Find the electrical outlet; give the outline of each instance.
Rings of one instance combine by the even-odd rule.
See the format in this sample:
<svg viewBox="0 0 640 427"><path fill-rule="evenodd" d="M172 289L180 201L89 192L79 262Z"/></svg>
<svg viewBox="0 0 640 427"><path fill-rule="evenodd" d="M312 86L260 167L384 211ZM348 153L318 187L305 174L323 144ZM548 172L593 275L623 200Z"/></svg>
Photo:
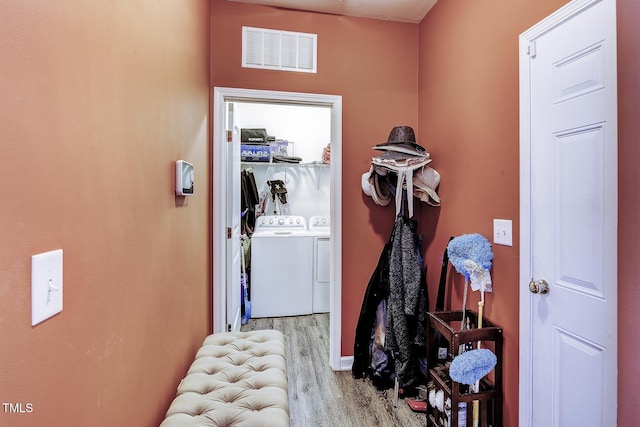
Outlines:
<svg viewBox="0 0 640 427"><path fill-rule="evenodd" d="M512 246L512 221L503 219L494 219L493 221L494 243L507 246Z"/></svg>
<svg viewBox="0 0 640 427"><path fill-rule="evenodd" d="M63 303L63 250L60 249L32 256L32 272L31 276L32 294L32 326L41 322L62 311Z"/></svg>

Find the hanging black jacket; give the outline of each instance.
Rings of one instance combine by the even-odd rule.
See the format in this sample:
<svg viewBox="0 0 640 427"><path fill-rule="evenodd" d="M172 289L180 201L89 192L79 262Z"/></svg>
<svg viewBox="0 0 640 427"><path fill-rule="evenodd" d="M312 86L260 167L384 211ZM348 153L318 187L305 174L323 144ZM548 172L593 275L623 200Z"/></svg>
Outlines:
<svg viewBox="0 0 640 427"><path fill-rule="evenodd" d="M425 329L427 302L426 288L419 236L415 235L416 222L401 215L397 219L389 241L384 247L377 266L367 286L357 326L354 347L354 360L352 371L355 378L371 377L378 387L388 386L393 380L390 375L387 379L379 372L375 372L371 365L371 355L372 341L376 324L376 311L381 301L386 300L386 337L385 348L394 361L388 366L393 366L401 386L406 387L414 384L419 376L418 359L425 351Z"/></svg>
<svg viewBox="0 0 640 427"><path fill-rule="evenodd" d="M376 311L381 302L387 299L389 294L389 261L392 243L391 238L385 245L380 256L378 263L370 279L366 289L357 325L355 333L354 352L354 360L352 368L352 373L355 378L361 378L365 377L376 378L380 378L383 382L378 385L382 388L387 386L391 378L383 379L379 373L374 374L371 364L371 346L376 324ZM395 226L391 236L392 239L395 231Z"/></svg>
<svg viewBox="0 0 640 427"><path fill-rule="evenodd" d="M241 223L242 233L250 236L253 232L255 226L256 212L256 206L259 202L259 195L253 173L245 169L241 173L241 213L242 211Z"/></svg>

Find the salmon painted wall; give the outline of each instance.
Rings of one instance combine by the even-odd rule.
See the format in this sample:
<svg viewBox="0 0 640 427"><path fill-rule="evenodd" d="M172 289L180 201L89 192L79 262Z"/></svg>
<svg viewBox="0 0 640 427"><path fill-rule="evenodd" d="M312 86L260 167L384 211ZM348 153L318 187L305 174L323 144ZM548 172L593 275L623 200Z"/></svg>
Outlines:
<svg viewBox="0 0 640 427"><path fill-rule="evenodd" d="M637 26L640 19L640 4L635 0L617 0L618 36L618 94L619 168L618 278L619 296L618 335L619 339L618 394L618 426L637 426L637 380L640 376L640 364L637 357L640 352L640 331L637 324L638 310L640 306L640 286L638 286L637 258L640 251L640 230L637 219L640 208L640 194L637 189L640 178L640 169L637 164L640 157L640 67L640 33Z"/></svg>
<svg viewBox="0 0 640 427"><path fill-rule="evenodd" d="M209 174L208 124L209 120L209 1L138 0L40 2L0 1L0 149L2 160L0 202L0 402L32 409L30 413L9 413L5 404L0 410L0 426L153 426L162 420L178 384L210 327ZM30 303L31 255L59 248L64 250L64 311L32 328ZM174 161L181 158L196 164L196 195L187 199L174 196Z"/></svg>
<svg viewBox="0 0 640 427"><path fill-rule="evenodd" d="M392 207L384 208L375 205L369 197L362 194L361 175L369 169L369 163L376 152L370 148L376 143L385 141L392 127L405 124L417 128L417 25L303 12L217 0L212 1L212 85L215 86L341 95L343 103L343 189L343 238L342 355L352 355L355 328L366 285L393 224L395 213ZM314 33L318 34L318 74L310 74L241 68L241 26L247 26Z"/></svg>
<svg viewBox="0 0 640 427"><path fill-rule="evenodd" d="M425 244L429 289L433 308L443 251L449 236L475 231L491 237L493 218L513 219L514 247L494 246L494 293L487 296L486 317L505 328L505 425L518 425L518 303L519 154L518 35L565 4L566 0L522 1L515 2L450 0L438 2L417 29L418 45L412 39L413 26L299 12L213 0L212 85L335 94L344 95L344 189L343 355L351 355L354 328L365 285L389 232L394 212L378 207L361 195L358 181L372 153L370 143L386 138L389 128L402 122L414 126L420 142L433 156L432 166L443 175L439 192L444 204L437 210L418 203L416 213ZM635 309L640 303L633 254L640 252L640 229L633 223L640 205L640 196L635 190L640 177L637 167L640 101L639 62L640 35L635 28L640 12L636 0L618 0L620 119L620 200L619 333L621 337L619 392L619 425L635 425L634 380L640 373L635 355L640 347L640 332L636 329ZM244 25L319 33L319 40L331 40L330 47L320 42L320 73L314 76L240 69L240 27ZM417 67L417 101L410 94L416 87L409 71L404 82L391 62L408 59L415 48L417 63L403 68ZM460 308L462 298L462 282L454 272L447 307ZM473 295L468 307L476 308L477 296ZM384 38L368 40L383 30ZM412 110L415 101L418 115Z"/></svg>
<svg viewBox="0 0 640 427"><path fill-rule="evenodd" d="M441 173L440 193L442 204L433 241L426 254L427 265L439 266L449 237L467 233L480 233L493 242L493 218L513 220L513 247L493 245L494 259L492 272L493 293L486 295L485 317L504 328L504 408L505 426L517 426L518 409L519 269L519 99L518 35L564 4L567 0L550 0L535 2L521 0L509 2L490 0L479 2L464 0L439 1L420 24L419 103L419 130L434 159L432 166ZM448 309L462 309L463 277L450 267ZM428 271L428 281L434 300L440 271L433 268ZM478 291L469 296L468 307L477 310Z"/></svg>

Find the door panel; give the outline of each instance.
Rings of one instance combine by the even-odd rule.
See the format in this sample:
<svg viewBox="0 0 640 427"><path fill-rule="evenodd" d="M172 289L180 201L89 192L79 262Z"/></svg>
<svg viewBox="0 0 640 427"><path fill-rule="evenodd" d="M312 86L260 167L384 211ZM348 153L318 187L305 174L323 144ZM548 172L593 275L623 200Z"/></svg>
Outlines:
<svg viewBox="0 0 640 427"><path fill-rule="evenodd" d="M228 327L231 331L239 331L241 326L241 284L240 280L241 266L241 244L240 240L241 230L241 195L239 191L227 191L227 228L232 232L227 234L227 255L226 282L227 286L226 299L226 319ZM226 164L227 170L227 182L232 189L240 189L240 141L239 130L235 124L234 103L227 103L227 160Z"/></svg>
<svg viewBox="0 0 640 427"><path fill-rule="evenodd" d="M604 142L604 132L600 126L589 129L581 129L556 136L555 142L558 171L556 182L557 194L556 240L555 244L558 248L558 256L555 275L558 285L576 292L588 294L602 298L604 285L601 261L603 260L603 203L602 196L605 190L603 186L604 168L602 153Z"/></svg>
<svg viewBox="0 0 640 427"><path fill-rule="evenodd" d="M533 426L615 426L617 394L617 274L616 270L617 168L615 0L584 0L586 7L543 31L531 41L529 62L530 136L530 201L526 204L530 219L530 276L532 280L544 280L550 285L548 294L530 293L521 302L530 322L530 337L531 401L528 415Z"/></svg>
<svg viewBox="0 0 640 427"><path fill-rule="evenodd" d="M594 343L560 328L554 328L553 347L556 351L554 355L553 368L556 372L552 389L553 415L553 425L559 426L606 425L599 422L604 419L603 409L606 403L603 399L603 395L593 391L594 385L604 383L603 373L606 367L605 358L605 349ZM581 423L585 420L592 420L586 424Z"/></svg>

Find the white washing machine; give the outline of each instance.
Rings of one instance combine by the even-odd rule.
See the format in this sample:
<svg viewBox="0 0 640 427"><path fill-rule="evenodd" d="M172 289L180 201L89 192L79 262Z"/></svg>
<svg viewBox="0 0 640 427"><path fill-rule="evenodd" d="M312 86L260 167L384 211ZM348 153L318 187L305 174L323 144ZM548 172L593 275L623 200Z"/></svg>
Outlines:
<svg viewBox="0 0 640 427"><path fill-rule="evenodd" d="M313 271L313 236L307 228L306 219L300 216L286 216L275 215L258 217L251 242L251 275L250 280L251 314L252 318L304 315L312 313L313 297L312 275Z"/></svg>
<svg viewBox="0 0 640 427"><path fill-rule="evenodd" d="M309 230L313 237L313 278L312 282L313 290L313 313L325 313L330 311L330 261L331 257L330 228L330 216L310 216L309 223Z"/></svg>

